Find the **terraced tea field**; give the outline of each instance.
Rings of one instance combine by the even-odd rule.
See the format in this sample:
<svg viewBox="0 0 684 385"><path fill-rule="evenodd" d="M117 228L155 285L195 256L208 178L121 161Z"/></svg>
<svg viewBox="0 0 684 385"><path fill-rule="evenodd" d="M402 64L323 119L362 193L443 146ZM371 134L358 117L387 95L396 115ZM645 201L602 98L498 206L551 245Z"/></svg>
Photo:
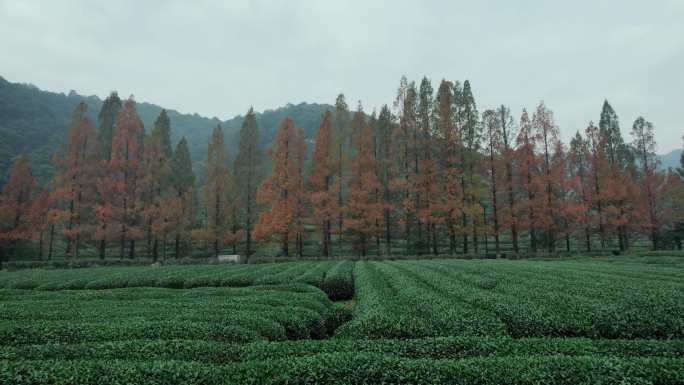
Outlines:
<svg viewBox="0 0 684 385"><path fill-rule="evenodd" d="M463 260L347 261L301 262L249 265L212 265L76 269L70 270L28 270L0 273L0 384L142 384L347 383L576 384L684 384L684 258L653 257L551 261Z"/></svg>

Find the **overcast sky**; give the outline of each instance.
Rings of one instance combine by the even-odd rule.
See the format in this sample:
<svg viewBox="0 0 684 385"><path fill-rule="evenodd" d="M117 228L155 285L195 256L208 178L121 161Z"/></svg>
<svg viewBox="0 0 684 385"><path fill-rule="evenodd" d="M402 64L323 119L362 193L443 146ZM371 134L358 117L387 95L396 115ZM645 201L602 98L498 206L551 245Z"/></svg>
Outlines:
<svg viewBox="0 0 684 385"><path fill-rule="evenodd" d="M332 103L338 92L344 92L351 107L360 99L368 111L392 101L402 74L418 81L424 74L432 79L435 90L442 78L471 81L480 112L502 103L510 106L516 118L524 106L531 110L542 99L552 110L565 139L592 120L598 121L602 102L607 97L617 112L627 141L633 120L640 114L655 124L659 153L681 148L684 129L684 0L467 1L315 1L248 1L123 1L52 1L0 0L0 75L13 82L29 82L48 90L105 96L111 90L183 112L228 118L245 112L250 105L260 110L301 102Z"/></svg>

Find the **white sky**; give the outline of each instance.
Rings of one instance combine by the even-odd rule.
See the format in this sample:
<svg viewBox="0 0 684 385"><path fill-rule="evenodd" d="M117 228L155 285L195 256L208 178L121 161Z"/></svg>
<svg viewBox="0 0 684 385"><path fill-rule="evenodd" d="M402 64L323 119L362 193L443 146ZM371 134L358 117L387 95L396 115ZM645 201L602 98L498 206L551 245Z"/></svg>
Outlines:
<svg viewBox="0 0 684 385"><path fill-rule="evenodd" d="M623 132L627 141L633 120L640 114L655 124L659 153L682 147L684 119L684 0L614 1L589 0L469 1L365 1L291 0L275 1L241 0L219 1L86 0L60 1L0 0L0 75L14 82L29 82L48 90L105 96L111 90L184 112L227 118L245 112L251 104L258 110L302 102L333 103L337 93L344 92L351 106L361 99L367 111L392 101L402 73L418 81L424 74L431 78L436 91L440 79L471 80L480 111L503 103L510 106L516 118L524 106L531 110L542 99L552 109L565 139L586 126L589 120L597 121L604 98L609 100L619 115Z"/></svg>

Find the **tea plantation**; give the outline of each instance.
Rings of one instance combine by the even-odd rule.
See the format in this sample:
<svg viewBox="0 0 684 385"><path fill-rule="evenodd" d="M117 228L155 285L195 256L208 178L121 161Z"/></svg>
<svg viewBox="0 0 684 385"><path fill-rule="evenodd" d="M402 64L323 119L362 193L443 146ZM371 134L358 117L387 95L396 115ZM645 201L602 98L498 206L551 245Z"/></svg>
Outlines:
<svg viewBox="0 0 684 385"><path fill-rule="evenodd" d="M684 384L684 258L662 256L634 258L625 257L560 260L464 260L446 259L386 261L311 261L242 265L201 265L146 267L118 267L0 272L0 384L314 384L414 383L429 384Z"/></svg>

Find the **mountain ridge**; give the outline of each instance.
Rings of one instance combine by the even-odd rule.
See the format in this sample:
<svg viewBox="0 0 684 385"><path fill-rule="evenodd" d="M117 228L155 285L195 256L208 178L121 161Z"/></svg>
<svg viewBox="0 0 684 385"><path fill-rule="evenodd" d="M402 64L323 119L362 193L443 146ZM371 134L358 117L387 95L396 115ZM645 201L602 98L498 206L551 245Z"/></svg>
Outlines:
<svg viewBox="0 0 684 385"><path fill-rule="evenodd" d="M33 162L34 172L39 182L46 183L53 171L51 160L52 156L66 138L72 111L78 103L85 102L88 107L88 115L95 124L103 102L97 95L84 96L73 90L67 93L62 93L44 90L30 83L10 82L0 75L0 137L5 138L0 144L0 186L5 179L12 161L24 150L28 152ZM219 124L224 128L228 150L231 157L235 154L239 138L239 131L244 115L238 115L225 121L217 117L208 118L197 113L182 113L174 109L166 109L171 122L171 133L174 146L184 135L188 142L195 171L201 174L208 141L214 127ZM297 126L304 129L308 139L313 136L318 126L321 113L327 110L333 110L333 105L303 102L298 104L288 104L256 113L257 123L261 130L261 146L265 148L270 145L280 121L287 116L293 117ZM137 106L138 112L145 126L146 132L150 130L163 107L154 103L138 101Z"/></svg>

